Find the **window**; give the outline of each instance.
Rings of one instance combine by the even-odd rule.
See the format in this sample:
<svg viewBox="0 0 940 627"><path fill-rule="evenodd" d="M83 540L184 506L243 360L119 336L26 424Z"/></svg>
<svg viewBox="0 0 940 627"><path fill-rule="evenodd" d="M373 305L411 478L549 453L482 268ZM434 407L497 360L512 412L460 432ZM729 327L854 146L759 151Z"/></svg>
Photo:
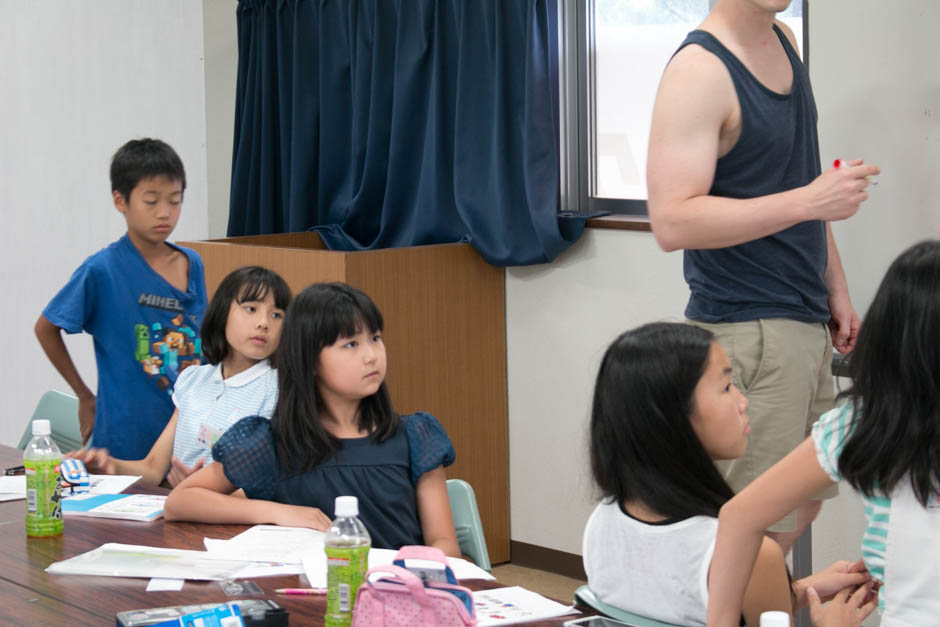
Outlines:
<svg viewBox="0 0 940 627"><path fill-rule="evenodd" d="M705 18L715 0L559 0L561 137L561 210L577 213L604 211L640 215L646 215L646 163L649 129L656 90L664 67L685 36ZM795 0L788 10L777 16L791 28L805 51L804 22L806 0Z"/></svg>

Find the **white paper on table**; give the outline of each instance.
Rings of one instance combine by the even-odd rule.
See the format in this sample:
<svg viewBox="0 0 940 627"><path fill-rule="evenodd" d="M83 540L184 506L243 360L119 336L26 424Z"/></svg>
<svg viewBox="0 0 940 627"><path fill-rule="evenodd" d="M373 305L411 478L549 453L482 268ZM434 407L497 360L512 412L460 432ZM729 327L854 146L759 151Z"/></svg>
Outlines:
<svg viewBox="0 0 940 627"><path fill-rule="evenodd" d="M183 588L185 580L181 579L174 579L152 578L148 583L145 591L177 591Z"/></svg>
<svg viewBox="0 0 940 627"><path fill-rule="evenodd" d="M26 479L25 475L19 475L15 476L0 476L0 497L8 497L1 500L7 500L24 499L26 496Z"/></svg>
<svg viewBox="0 0 940 627"><path fill-rule="evenodd" d="M308 580L309 586L313 588L327 588L327 562L325 552L321 546L319 549L315 548L310 549L304 552L302 556L302 562L305 574Z"/></svg>
<svg viewBox="0 0 940 627"><path fill-rule="evenodd" d="M286 527L271 525L257 525L228 540L205 538L204 543L210 556L225 559L234 559L257 562L276 562L284 564L302 565L302 555L307 552L318 551L322 554L324 533L308 528Z"/></svg>
<svg viewBox="0 0 940 627"><path fill-rule="evenodd" d="M270 562L247 562L243 568L236 573L235 578L239 579L248 578L257 578L271 576L294 575L298 575L304 572L302 564L289 564Z"/></svg>
<svg viewBox="0 0 940 627"><path fill-rule="evenodd" d="M478 627L485 627L493 625L504 625L581 613L573 607L559 603L519 586L472 592Z"/></svg>
<svg viewBox="0 0 940 627"><path fill-rule="evenodd" d="M109 475L89 475L89 490L91 494L119 494L139 480L141 476ZM0 476L0 501L26 499L26 478L23 474L16 476ZM63 498L68 498L75 495L63 494Z"/></svg>
<svg viewBox="0 0 940 627"><path fill-rule="evenodd" d="M207 552L109 543L93 550L69 559L51 564L45 571L55 574L68 574L199 580L221 580L235 577L248 565L243 561L214 559L207 557Z"/></svg>
<svg viewBox="0 0 940 627"><path fill-rule="evenodd" d="M140 479L140 476L120 475L101 475L93 474L89 476L89 491L93 494L116 494L121 493Z"/></svg>

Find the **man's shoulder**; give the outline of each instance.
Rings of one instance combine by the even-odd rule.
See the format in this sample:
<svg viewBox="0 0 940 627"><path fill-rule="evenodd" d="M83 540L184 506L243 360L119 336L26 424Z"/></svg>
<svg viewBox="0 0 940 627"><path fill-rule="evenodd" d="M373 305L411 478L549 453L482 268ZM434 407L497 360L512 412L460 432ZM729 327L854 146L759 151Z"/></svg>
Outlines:
<svg viewBox="0 0 940 627"><path fill-rule="evenodd" d="M682 122L691 123L696 130L704 120L719 128L733 111L736 101L735 87L729 70L721 59L710 51L694 43L680 49L665 68L657 95L657 106L661 119L670 123Z"/></svg>
<svg viewBox="0 0 940 627"><path fill-rule="evenodd" d="M662 84L680 86L684 89L697 89L713 91L717 85L725 84L728 88L733 89L730 72L723 60L713 52L697 43L692 42L677 51L665 69L662 78Z"/></svg>

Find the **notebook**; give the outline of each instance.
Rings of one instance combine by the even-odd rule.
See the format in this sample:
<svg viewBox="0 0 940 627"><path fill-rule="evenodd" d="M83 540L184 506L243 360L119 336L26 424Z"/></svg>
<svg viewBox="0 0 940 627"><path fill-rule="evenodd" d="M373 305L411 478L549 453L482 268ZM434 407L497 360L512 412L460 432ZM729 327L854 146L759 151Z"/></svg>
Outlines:
<svg viewBox="0 0 940 627"><path fill-rule="evenodd" d="M99 517L147 522L162 517L164 503L166 499L166 495L130 494L96 494L92 493L72 496L62 501L62 510L64 515Z"/></svg>

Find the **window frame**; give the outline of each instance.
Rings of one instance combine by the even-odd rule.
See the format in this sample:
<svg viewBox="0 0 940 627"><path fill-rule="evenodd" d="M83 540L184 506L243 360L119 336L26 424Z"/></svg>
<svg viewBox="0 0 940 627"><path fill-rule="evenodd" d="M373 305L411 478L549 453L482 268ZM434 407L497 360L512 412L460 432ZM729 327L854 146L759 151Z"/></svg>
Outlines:
<svg viewBox="0 0 940 627"><path fill-rule="evenodd" d="M648 215L647 199L627 199L592 196L590 192L596 188L596 169L594 161L596 134L596 117L594 39L594 0L558 0L559 136L560 212L569 215L595 215L599 213L610 213L645 219ZM809 71L809 0L793 0L802 4L803 31L802 51L804 64ZM718 0L709 0L710 11Z"/></svg>

